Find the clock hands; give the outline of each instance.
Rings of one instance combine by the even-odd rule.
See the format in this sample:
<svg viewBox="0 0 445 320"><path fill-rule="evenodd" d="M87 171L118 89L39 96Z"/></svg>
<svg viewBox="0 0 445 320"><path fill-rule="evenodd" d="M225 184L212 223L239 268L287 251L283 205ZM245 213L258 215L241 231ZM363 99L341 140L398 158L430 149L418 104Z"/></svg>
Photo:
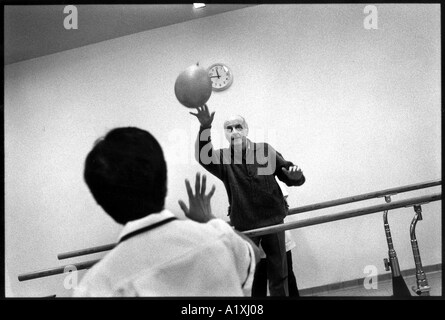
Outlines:
<svg viewBox="0 0 445 320"><path fill-rule="evenodd" d="M221 77L218 72L218 71L217 67L215 70L217 75L215 76L210 76L210 78L216 78L220 79Z"/></svg>

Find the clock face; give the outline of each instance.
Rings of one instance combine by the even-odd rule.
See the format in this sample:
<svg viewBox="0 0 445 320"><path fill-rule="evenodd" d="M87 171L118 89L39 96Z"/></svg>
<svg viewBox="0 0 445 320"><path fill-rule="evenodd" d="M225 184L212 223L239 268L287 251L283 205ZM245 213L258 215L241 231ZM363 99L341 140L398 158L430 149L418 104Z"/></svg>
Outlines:
<svg viewBox="0 0 445 320"><path fill-rule="evenodd" d="M226 89L232 84L233 80L233 75L231 71L226 65L219 63L218 64L214 64L211 66L209 68L208 74L212 82L212 87L214 91L221 91Z"/></svg>

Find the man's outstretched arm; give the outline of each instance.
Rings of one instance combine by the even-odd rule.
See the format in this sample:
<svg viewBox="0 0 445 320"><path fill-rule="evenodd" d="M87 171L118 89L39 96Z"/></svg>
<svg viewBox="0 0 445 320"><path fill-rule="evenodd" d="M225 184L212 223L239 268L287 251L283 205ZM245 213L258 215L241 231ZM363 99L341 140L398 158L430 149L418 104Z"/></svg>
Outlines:
<svg viewBox="0 0 445 320"><path fill-rule="evenodd" d="M210 113L207 105L197 108L197 113L189 113L197 117L200 123L200 127L197 139L195 143L195 158L201 166L202 166L208 171L217 177L221 179L223 174L223 168L221 156L219 150L217 151L214 150L211 140L211 124L212 124L215 112Z"/></svg>

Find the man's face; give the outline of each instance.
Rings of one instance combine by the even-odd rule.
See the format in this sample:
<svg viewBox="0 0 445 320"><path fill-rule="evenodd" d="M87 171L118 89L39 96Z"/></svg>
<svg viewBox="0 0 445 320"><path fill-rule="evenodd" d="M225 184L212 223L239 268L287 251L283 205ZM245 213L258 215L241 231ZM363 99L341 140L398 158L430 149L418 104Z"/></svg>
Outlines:
<svg viewBox="0 0 445 320"><path fill-rule="evenodd" d="M236 117L226 121L224 124L225 136L228 141L233 145L236 146L236 145L240 145L244 142L245 143L248 132L248 129L246 125L244 120L240 117Z"/></svg>

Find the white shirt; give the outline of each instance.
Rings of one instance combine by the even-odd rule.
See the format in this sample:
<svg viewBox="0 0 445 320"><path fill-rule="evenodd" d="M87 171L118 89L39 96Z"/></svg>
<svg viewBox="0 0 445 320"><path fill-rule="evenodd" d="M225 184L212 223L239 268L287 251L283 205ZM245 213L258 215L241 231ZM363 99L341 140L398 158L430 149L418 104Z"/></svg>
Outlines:
<svg viewBox="0 0 445 320"><path fill-rule="evenodd" d="M275 176L275 179L281 190L284 198L287 198L289 194L287 190L287 186L281 181L277 178Z"/></svg>
<svg viewBox="0 0 445 320"><path fill-rule="evenodd" d="M191 220L181 220L177 219L158 227L139 234L120 243L86 273L78 287L74 290L73 297L149 296L250 296L251 288L255 266L254 252L250 244L235 233L227 223L220 219L213 219L206 223L198 223ZM164 210L159 213L151 214L144 218L127 223L122 230L120 238L132 232L174 216L170 211Z"/></svg>

